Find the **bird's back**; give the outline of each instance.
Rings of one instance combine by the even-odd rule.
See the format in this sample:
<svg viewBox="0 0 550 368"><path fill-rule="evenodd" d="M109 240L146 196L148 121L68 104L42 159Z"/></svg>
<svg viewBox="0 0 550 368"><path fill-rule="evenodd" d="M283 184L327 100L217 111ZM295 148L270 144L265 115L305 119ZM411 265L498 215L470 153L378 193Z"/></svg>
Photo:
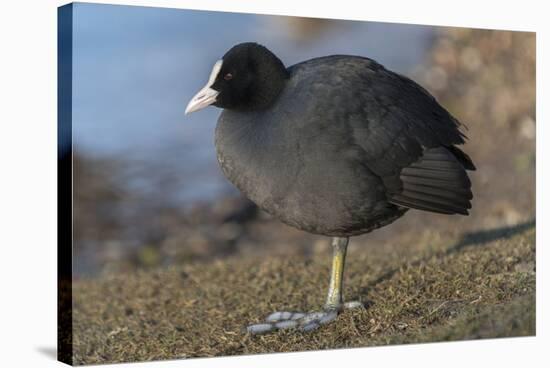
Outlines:
<svg viewBox="0 0 550 368"><path fill-rule="evenodd" d="M216 131L216 144L219 162L224 173L236 186L261 207L286 223L307 231L332 236L346 236L364 233L393 221L404 213L407 208L417 208L450 214L449 203L455 200L454 180L462 180L457 189L468 199L459 198L460 210L468 206L471 196L469 179L464 180L464 168L473 164L454 145L464 143L459 123L422 88L410 80L387 70L372 60L360 57L336 55L311 60L289 67L290 77L284 89L273 105L266 110L251 112L224 110L219 119ZM444 191L435 199L436 205L430 202L429 194L423 193L419 199L404 181L403 172L415 178L423 173L422 158L426 151L445 149L437 158L445 168L432 171L424 191L433 191L429 187L435 185ZM445 190L450 190L450 199L445 197ZM442 175L448 183L440 183ZM414 190L421 190L416 182ZM426 155L432 159L436 153Z"/></svg>

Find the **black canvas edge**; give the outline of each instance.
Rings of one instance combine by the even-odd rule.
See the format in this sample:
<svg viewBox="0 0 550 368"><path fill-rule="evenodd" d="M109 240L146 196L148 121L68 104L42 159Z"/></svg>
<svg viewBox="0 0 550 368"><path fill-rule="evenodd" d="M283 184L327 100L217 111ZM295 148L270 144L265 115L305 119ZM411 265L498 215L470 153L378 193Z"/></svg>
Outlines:
<svg viewBox="0 0 550 368"><path fill-rule="evenodd" d="M57 173L58 183L57 187L58 193L57 203L58 207L57 221L58 242L57 259L58 282L57 299L58 303L57 314L57 360L73 366L73 342L72 323L73 319L72 296L72 76L73 62L72 58L73 50L73 3L58 7L57 52L58 60L57 64L58 100L57 104L58 114L58 169Z"/></svg>

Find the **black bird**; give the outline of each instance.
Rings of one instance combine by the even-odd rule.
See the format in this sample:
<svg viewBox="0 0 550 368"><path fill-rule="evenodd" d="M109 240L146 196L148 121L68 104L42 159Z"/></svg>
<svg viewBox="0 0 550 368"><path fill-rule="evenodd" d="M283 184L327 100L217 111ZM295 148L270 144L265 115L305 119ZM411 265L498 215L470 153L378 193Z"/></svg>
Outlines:
<svg viewBox="0 0 550 368"><path fill-rule="evenodd" d="M472 161L457 145L465 143L465 136L460 130L461 124L422 87L410 79L389 70L368 57L335 55L310 59L287 68L270 50L256 43L242 43L231 48L214 66L206 86L193 97L186 109L186 114L211 105L223 108L216 127L215 140L218 161L224 174L236 187L261 208L286 224L311 233L332 237L333 259L329 291L324 309L319 312L274 312L262 323L249 326L248 332L257 333L293 327L308 331L334 319L342 308L360 306L360 302L342 303L342 280L346 250L349 237L366 233L393 222L411 208L444 214L468 214L472 200L471 183L465 170L476 170Z"/></svg>

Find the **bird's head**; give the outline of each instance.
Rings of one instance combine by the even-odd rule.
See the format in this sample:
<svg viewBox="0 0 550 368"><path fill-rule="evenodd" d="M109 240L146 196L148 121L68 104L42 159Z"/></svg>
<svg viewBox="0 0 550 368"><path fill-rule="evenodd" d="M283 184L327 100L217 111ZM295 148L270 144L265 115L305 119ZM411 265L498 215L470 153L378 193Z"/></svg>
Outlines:
<svg viewBox="0 0 550 368"><path fill-rule="evenodd" d="M267 48L256 43L242 43L233 47L219 60L215 62L207 83L190 101L186 109L186 114L199 110L210 105L228 109L249 111L267 108L278 96L288 78L288 72L282 62Z"/></svg>

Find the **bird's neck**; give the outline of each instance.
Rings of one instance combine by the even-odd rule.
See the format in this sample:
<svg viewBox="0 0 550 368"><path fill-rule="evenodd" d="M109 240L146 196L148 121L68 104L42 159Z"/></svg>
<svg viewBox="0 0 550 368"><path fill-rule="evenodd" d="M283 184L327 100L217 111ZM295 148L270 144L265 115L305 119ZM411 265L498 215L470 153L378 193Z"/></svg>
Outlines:
<svg viewBox="0 0 550 368"><path fill-rule="evenodd" d="M250 86L247 101L240 106L235 110L246 110L251 111L267 109L275 102L283 90L289 78L289 73L281 60L271 53L263 53L256 55L253 59L256 72L256 77L253 84Z"/></svg>

